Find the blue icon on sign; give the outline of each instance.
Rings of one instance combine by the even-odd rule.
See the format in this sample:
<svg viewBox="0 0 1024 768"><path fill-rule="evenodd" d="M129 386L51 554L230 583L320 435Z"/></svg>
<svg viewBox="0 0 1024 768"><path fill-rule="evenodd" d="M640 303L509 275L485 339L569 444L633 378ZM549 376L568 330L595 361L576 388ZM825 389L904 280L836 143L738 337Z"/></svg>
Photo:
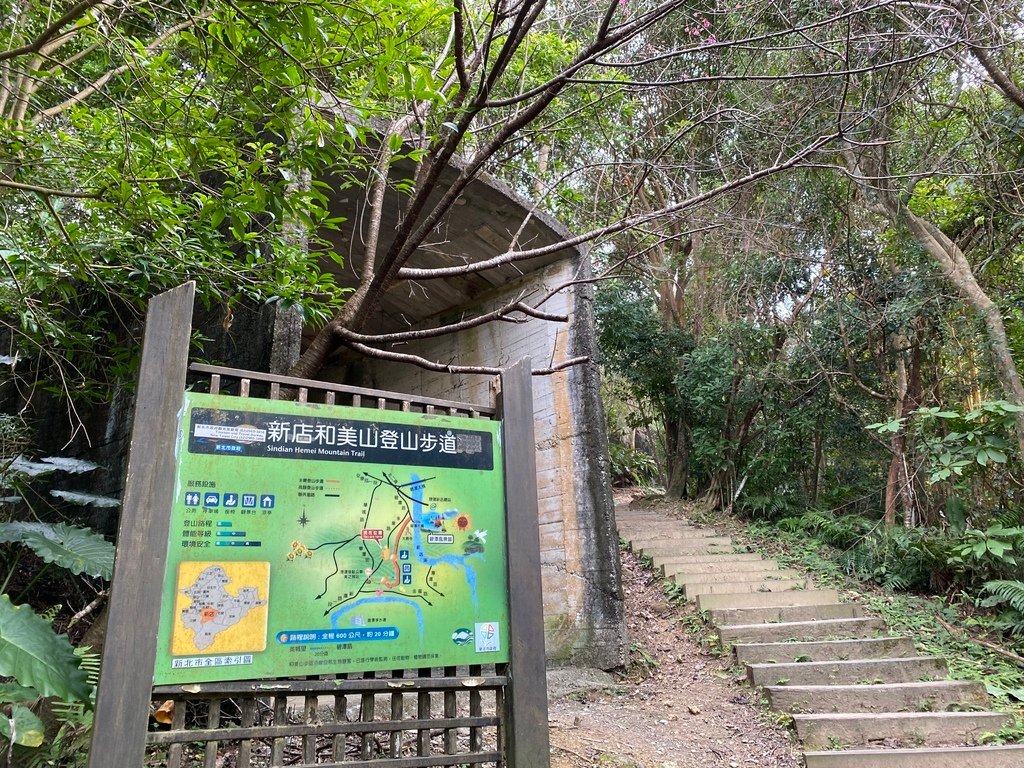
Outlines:
<svg viewBox="0 0 1024 768"><path fill-rule="evenodd" d="M270 509L274 508L275 499L274 495L262 495L260 498L260 508L265 509Z"/></svg>
<svg viewBox="0 0 1024 768"><path fill-rule="evenodd" d="M200 504L201 494L198 492L185 492L185 506L197 506Z"/></svg>
<svg viewBox="0 0 1024 768"><path fill-rule="evenodd" d="M238 495L234 493L224 493L223 504L226 507L237 507L239 499Z"/></svg>
<svg viewBox="0 0 1024 768"><path fill-rule="evenodd" d="M216 493L206 493L203 500L203 507L215 507L219 505L220 498L220 494Z"/></svg>
<svg viewBox="0 0 1024 768"><path fill-rule="evenodd" d="M412 572L412 565L408 563L402 564L401 569L403 574L408 574Z"/></svg>
<svg viewBox="0 0 1024 768"><path fill-rule="evenodd" d="M404 585L408 585L412 583L412 576L409 574L403 574L401 578L401 583Z"/></svg>
<svg viewBox="0 0 1024 768"><path fill-rule="evenodd" d="M409 550L404 549L399 551L399 560L409 560L409 554L410 556Z"/></svg>
<svg viewBox="0 0 1024 768"><path fill-rule="evenodd" d="M254 494L243 494L241 497L242 507L247 508L255 508L257 504L257 496Z"/></svg>

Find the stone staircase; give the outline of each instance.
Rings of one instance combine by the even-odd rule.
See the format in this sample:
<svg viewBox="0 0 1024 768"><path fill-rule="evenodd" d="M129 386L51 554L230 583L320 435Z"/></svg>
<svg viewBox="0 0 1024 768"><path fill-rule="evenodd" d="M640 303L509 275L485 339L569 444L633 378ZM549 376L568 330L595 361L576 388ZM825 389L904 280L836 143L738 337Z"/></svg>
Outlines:
<svg viewBox="0 0 1024 768"><path fill-rule="evenodd" d="M654 512L620 509L616 511L619 536L637 553L651 558L655 569L678 585L716 627L723 649L732 649L751 685L764 691L772 708L792 715L807 768L1024 768L1024 745L976 746L979 735L998 730L1011 719L1009 715L987 710L989 698L981 682L950 680L945 659L917 656L912 638L890 636L882 620L865 616L859 604L840 602L837 591L817 589L807 578L733 544L730 539Z"/></svg>

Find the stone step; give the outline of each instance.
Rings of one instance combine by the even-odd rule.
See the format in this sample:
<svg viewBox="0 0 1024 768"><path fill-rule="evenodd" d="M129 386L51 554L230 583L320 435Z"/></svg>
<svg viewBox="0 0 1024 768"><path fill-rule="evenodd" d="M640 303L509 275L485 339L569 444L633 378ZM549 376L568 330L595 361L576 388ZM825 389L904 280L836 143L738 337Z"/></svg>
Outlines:
<svg viewBox="0 0 1024 768"><path fill-rule="evenodd" d="M716 535L715 532L705 528L701 528L675 521L651 521L633 520L629 521L617 520L616 527L620 533L638 534L646 531L660 533L666 531L686 531L701 535Z"/></svg>
<svg viewBox="0 0 1024 768"><path fill-rule="evenodd" d="M835 603L830 605L810 606L791 606L711 610L709 615L712 623L718 626L731 625L744 625L760 623L773 623L858 618L863 616L863 610L859 605L852 603Z"/></svg>
<svg viewBox="0 0 1024 768"><path fill-rule="evenodd" d="M641 509L619 506L615 508L615 515L616 519L621 519L626 518L631 519L668 520L680 520L685 518L675 517L670 517L669 515L658 512L652 512L648 509Z"/></svg>
<svg viewBox="0 0 1024 768"><path fill-rule="evenodd" d="M907 637L882 637L862 639L796 642L744 643L734 645L733 649L739 663L743 664L807 662L838 660L906 657L915 655L914 641Z"/></svg>
<svg viewBox="0 0 1024 768"><path fill-rule="evenodd" d="M690 529L680 529L676 528L660 530L653 530L645 528L637 529L619 529L618 537L626 541L653 541L662 540L673 541L689 539L700 540L710 538L722 538L713 533L698 531Z"/></svg>
<svg viewBox="0 0 1024 768"><path fill-rule="evenodd" d="M686 562L682 563L672 562L659 567L664 575L674 575L678 573L699 574L723 574L772 573L780 571L777 561L753 559L735 561L721 560L726 557L732 557L722 555L718 561L692 563Z"/></svg>
<svg viewBox="0 0 1024 768"><path fill-rule="evenodd" d="M707 595L719 595L749 593L756 594L772 594L797 590L806 591L809 586L808 579L759 579L741 581L709 582L705 581L681 584L687 598L692 599ZM680 585L677 577L671 579Z"/></svg>
<svg viewBox="0 0 1024 768"><path fill-rule="evenodd" d="M681 546L689 548L700 547L721 547L734 545L730 537L714 536L696 536L685 534L676 536L668 534L664 536L640 536L627 538L631 549L635 550L656 547L656 546L671 547Z"/></svg>
<svg viewBox="0 0 1024 768"><path fill-rule="evenodd" d="M838 593L834 590L792 590L784 592L760 592L727 594L712 594L697 596L698 610L709 610L733 608L750 608L774 606L805 605L824 605L838 602Z"/></svg>
<svg viewBox="0 0 1024 768"><path fill-rule="evenodd" d="M631 547L634 553L652 558L669 556L718 554L723 555L741 553L745 551L736 546L728 544L713 544L709 545L685 543L674 544L661 542Z"/></svg>
<svg viewBox="0 0 1024 768"><path fill-rule="evenodd" d="M682 570L668 575L678 584L695 584L705 582L753 582L779 580L791 580L804 578L800 572L791 569L783 570L752 570L734 571L730 569L697 570L692 566Z"/></svg>
<svg viewBox="0 0 1024 768"><path fill-rule="evenodd" d="M747 680L756 687L772 685L830 685L898 683L943 679L949 674L945 659L927 656L913 656L902 658L835 660L807 662L747 664Z"/></svg>
<svg viewBox="0 0 1024 768"><path fill-rule="evenodd" d="M728 625L717 627L722 644L784 642L788 640L801 641L831 639L853 639L870 637L886 630L884 622L880 619L872 617L859 617L855 618L811 621L769 623L742 625Z"/></svg>
<svg viewBox="0 0 1024 768"><path fill-rule="evenodd" d="M1020 768L1024 763L1024 745L1006 745L1002 746L860 750L805 752L805 768Z"/></svg>
<svg viewBox="0 0 1024 768"><path fill-rule="evenodd" d="M868 746L885 742L885 746L931 746L973 744L981 734L995 732L1013 720L1012 716L1006 713L990 712L895 712L871 714L798 714L793 716L798 737L805 749Z"/></svg>
<svg viewBox="0 0 1024 768"><path fill-rule="evenodd" d="M772 708L793 714L802 713L934 711L947 711L952 705L985 708L988 704L988 695L982 683L975 681L944 681L895 683L874 685L800 685L766 686L762 689L767 693Z"/></svg>
<svg viewBox="0 0 1024 768"><path fill-rule="evenodd" d="M657 555L652 557L654 567L663 569L677 565L702 564L717 564L721 565L747 563L760 563L764 562L757 553L741 552L722 552L713 554L697 553L681 555L677 554Z"/></svg>
<svg viewBox="0 0 1024 768"><path fill-rule="evenodd" d="M654 513L644 510L636 510L624 509L620 507L615 511L616 520L642 520L655 522L674 523L676 522L689 523L685 518L675 518L662 514Z"/></svg>
<svg viewBox="0 0 1024 768"><path fill-rule="evenodd" d="M658 534L665 532L684 531L699 535L718 535L715 531L709 529L697 527L680 522L626 521L618 520L615 525L620 534L637 535L645 533Z"/></svg>

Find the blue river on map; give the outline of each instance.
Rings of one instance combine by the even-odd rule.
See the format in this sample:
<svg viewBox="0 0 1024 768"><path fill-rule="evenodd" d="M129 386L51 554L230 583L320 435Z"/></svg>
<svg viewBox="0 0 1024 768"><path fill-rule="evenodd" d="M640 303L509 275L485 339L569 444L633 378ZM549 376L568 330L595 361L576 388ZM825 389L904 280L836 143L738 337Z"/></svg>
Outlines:
<svg viewBox="0 0 1024 768"><path fill-rule="evenodd" d="M340 608L331 615L331 624L333 629L343 629L339 625L340 619L346 614L358 608L368 604L383 603L397 603L406 605L414 609L416 614L420 637L422 638L424 633L424 621L421 608L415 602L408 598L397 596L380 596L361 599L347 606Z"/></svg>
<svg viewBox="0 0 1024 768"><path fill-rule="evenodd" d="M482 557L482 553L461 556L457 555L446 555L433 558L426 555L422 542L422 530L425 524L435 527L432 522L437 519L450 519L458 514L457 510L447 510L441 513L431 512L425 516L423 499L424 487L418 475L412 474L411 478L413 507L412 512L414 548L416 558L421 564L432 566L444 564L463 569L474 607L478 606L476 573L466 561L474 557ZM406 605L415 609L420 635L424 635L424 620L421 607L410 598L391 595L364 598L343 607L331 614L332 629L340 629L339 622L344 615L364 605L380 603L396 603Z"/></svg>

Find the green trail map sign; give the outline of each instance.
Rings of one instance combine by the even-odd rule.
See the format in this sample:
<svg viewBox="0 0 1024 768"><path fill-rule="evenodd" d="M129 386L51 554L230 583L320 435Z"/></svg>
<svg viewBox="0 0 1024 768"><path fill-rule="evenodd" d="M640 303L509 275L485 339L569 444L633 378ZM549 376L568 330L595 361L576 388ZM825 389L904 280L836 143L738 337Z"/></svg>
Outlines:
<svg viewBox="0 0 1024 768"><path fill-rule="evenodd" d="M499 422L454 417L186 393L178 435L178 465L154 679L157 684L300 676L325 673L507 662L508 623L504 491Z"/></svg>

